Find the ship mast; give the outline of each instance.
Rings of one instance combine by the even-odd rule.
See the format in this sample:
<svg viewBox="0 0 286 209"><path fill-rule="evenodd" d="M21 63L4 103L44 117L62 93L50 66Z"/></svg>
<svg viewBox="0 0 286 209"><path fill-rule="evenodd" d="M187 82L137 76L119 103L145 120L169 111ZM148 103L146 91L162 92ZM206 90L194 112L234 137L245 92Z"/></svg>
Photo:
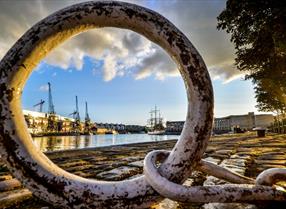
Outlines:
<svg viewBox="0 0 286 209"><path fill-rule="evenodd" d="M150 113L150 117L149 121L151 129L153 126L153 110L151 109L152 110L148 113Z"/></svg>
<svg viewBox="0 0 286 209"><path fill-rule="evenodd" d="M157 115L158 109L157 111L157 106L155 104L154 114L155 112L155 127L158 123L157 122Z"/></svg>
<svg viewBox="0 0 286 209"><path fill-rule="evenodd" d="M149 111L150 115L149 124L150 124L150 128L153 128L162 123L162 120L160 111L157 107L156 104L154 109L151 109L150 113Z"/></svg>
<svg viewBox="0 0 286 209"><path fill-rule="evenodd" d="M148 123L150 130L148 133L148 134L152 132L161 131L161 133L164 128L163 123L163 117L162 119L160 109L157 108L157 105L155 105L154 109L151 109L150 114L150 120L149 118Z"/></svg>

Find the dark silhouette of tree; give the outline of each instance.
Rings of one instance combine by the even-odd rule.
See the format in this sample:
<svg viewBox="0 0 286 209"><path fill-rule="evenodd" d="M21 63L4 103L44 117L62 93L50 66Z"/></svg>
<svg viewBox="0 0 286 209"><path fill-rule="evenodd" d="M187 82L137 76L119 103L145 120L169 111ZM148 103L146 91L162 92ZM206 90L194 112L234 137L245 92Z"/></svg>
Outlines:
<svg viewBox="0 0 286 209"><path fill-rule="evenodd" d="M271 111L277 108L283 108L279 111L285 111L286 95L286 1L274 0L228 0L226 4L226 8L218 17L218 29L223 30L231 34L231 42L235 44L236 54L235 63L238 69L246 73L245 79L251 79L255 86L255 91L259 109L265 111Z"/></svg>

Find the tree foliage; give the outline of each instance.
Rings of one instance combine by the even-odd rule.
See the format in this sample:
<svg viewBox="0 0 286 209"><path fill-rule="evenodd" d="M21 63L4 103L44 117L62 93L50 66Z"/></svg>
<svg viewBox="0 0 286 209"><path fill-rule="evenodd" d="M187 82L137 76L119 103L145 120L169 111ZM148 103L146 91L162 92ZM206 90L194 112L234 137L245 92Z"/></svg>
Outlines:
<svg viewBox="0 0 286 209"><path fill-rule="evenodd" d="M274 80L268 79L263 79L259 81L258 80L254 89L255 89L257 104L257 108L262 111L267 111L276 112L280 114L285 114L286 112L286 104L284 92L280 90L280 86L276 85L278 84L272 81Z"/></svg>
<svg viewBox="0 0 286 209"><path fill-rule="evenodd" d="M271 111L276 108L282 108L285 112L286 94L286 2L278 0L228 0L226 4L226 8L218 17L218 29L223 30L231 34L231 41L235 44L236 56L235 63L238 69L246 73L246 79L251 79L255 86L255 91L259 109L265 111Z"/></svg>

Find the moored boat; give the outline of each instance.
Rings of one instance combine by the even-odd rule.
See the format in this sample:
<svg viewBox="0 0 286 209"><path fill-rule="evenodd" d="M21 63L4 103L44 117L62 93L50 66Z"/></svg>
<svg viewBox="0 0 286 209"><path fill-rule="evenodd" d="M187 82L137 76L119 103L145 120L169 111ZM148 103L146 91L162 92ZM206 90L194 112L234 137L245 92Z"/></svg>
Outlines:
<svg viewBox="0 0 286 209"><path fill-rule="evenodd" d="M154 131L150 131L149 130L148 135L164 135L165 134L165 130L156 130Z"/></svg>
<svg viewBox="0 0 286 209"><path fill-rule="evenodd" d="M149 131L147 133L150 135L164 135L165 133L165 128L163 124L163 118L161 116L160 110L156 108L158 107L156 106L155 105L155 109L150 111L150 116L151 116L149 120L148 121L148 127Z"/></svg>

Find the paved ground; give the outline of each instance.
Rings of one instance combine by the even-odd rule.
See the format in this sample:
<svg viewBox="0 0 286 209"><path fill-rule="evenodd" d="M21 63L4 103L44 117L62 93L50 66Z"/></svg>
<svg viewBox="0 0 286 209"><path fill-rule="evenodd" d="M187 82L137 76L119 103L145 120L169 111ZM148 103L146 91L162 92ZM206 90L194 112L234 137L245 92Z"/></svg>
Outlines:
<svg viewBox="0 0 286 209"><path fill-rule="evenodd" d="M153 142L132 144L120 146L105 147L82 150L65 151L59 152L47 153L47 156L55 163L65 170L83 177L101 180L110 180L114 181L126 179L142 173L142 162L146 153L152 150L161 149L171 150L177 140L171 140L167 141ZM213 137L210 142L204 157L206 159L244 175L254 177L267 168L279 167L286 167L286 157L285 153L286 149L286 135L270 135L263 138L258 138L252 134L243 134L239 135L230 135L217 137ZM32 196L28 190L19 185L15 184L9 191L0 191L0 208L13 208L34 209L43 208L41 209L54 208L47 203L43 202ZM249 209L256 208L260 208L263 206L259 206L236 204L216 204L194 205L184 205L168 200L166 200L153 208L173 208L199 208L204 209L227 208L236 209L245 208ZM222 184L225 182L199 172L195 172L185 184L190 185L199 185ZM11 181L12 177L4 164L0 162L0 184ZM277 206L270 208L277 208Z"/></svg>

